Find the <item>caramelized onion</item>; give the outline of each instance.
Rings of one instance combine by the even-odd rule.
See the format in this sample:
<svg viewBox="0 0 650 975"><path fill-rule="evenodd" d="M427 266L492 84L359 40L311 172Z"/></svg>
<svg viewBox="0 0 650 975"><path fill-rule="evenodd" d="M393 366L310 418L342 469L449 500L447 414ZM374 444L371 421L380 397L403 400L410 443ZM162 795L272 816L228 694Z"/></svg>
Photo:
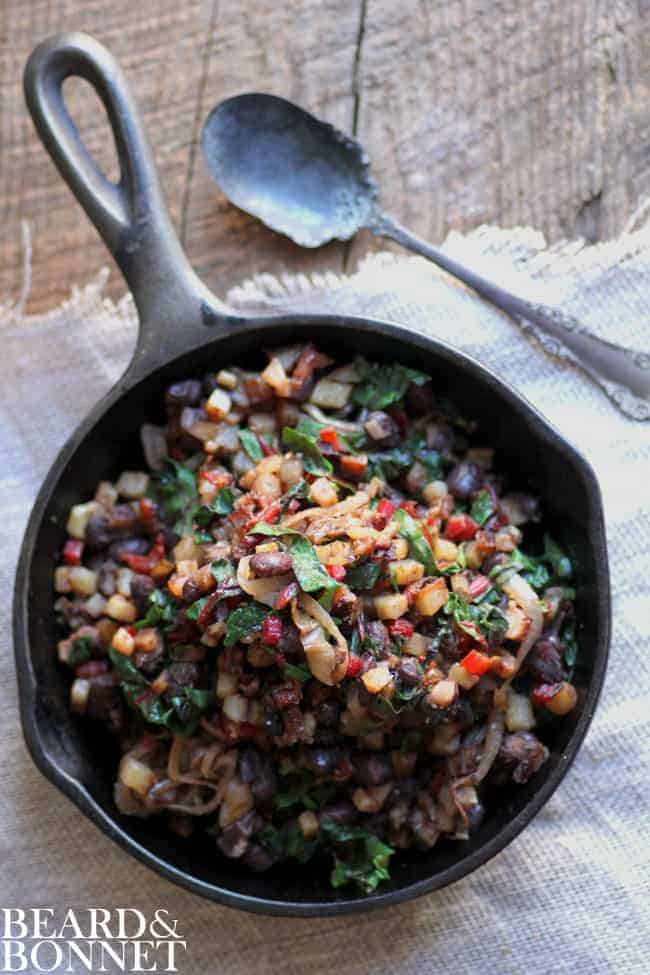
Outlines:
<svg viewBox="0 0 650 975"><path fill-rule="evenodd" d="M240 587L243 591L252 596L258 601L273 608L279 594L293 579L293 575L289 574L253 579L250 574L250 563L252 556L245 556L239 560L237 571L237 580Z"/></svg>

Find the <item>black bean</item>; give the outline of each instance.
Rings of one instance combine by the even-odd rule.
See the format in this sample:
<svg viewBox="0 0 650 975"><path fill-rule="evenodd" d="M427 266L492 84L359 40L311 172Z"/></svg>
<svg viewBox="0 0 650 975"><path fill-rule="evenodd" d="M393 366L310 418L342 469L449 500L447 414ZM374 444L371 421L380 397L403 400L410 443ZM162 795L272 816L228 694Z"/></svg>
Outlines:
<svg viewBox="0 0 650 975"><path fill-rule="evenodd" d="M432 384L430 381L421 385L413 383L408 386L406 397L406 404L409 412L415 416L420 416L431 412L434 408L435 403Z"/></svg>
<svg viewBox="0 0 650 975"><path fill-rule="evenodd" d="M562 664L563 645L555 638L542 638L532 647L528 660L528 667L533 676L544 683L556 683L566 678L566 674Z"/></svg>
<svg viewBox="0 0 650 975"><path fill-rule="evenodd" d="M180 539L180 535L167 525L163 529L163 540L166 551L171 551Z"/></svg>
<svg viewBox="0 0 650 975"><path fill-rule="evenodd" d="M436 450L445 455L449 455L454 449L456 438L453 429L446 423L440 421L427 425L427 447Z"/></svg>
<svg viewBox="0 0 650 975"><path fill-rule="evenodd" d="M476 491L480 488L482 477L481 473L477 465L468 461L462 461L454 467L447 478L447 486L450 493L460 500L466 500Z"/></svg>
<svg viewBox="0 0 650 975"><path fill-rule="evenodd" d="M251 842L248 845L243 861L247 867L256 872L263 872L270 868L275 861L271 854L263 847L259 844Z"/></svg>
<svg viewBox="0 0 650 975"><path fill-rule="evenodd" d="M286 552L270 552L253 555L250 562L250 566L256 576L265 577L269 577L282 575L290 571L292 567L292 558L290 554Z"/></svg>
<svg viewBox="0 0 650 975"><path fill-rule="evenodd" d="M223 830L217 840L217 845L224 855L230 858L241 858L246 851L250 837L253 833L257 820L255 812L251 810Z"/></svg>
<svg viewBox="0 0 650 975"><path fill-rule="evenodd" d="M324 807L320 815L320 820L322 823L329 822L339 825L347 825L353 822L356 818L357 812L354 806L350 801L342 800Z"/></svg>
<svg viewBox="0 0 650 975"><path fill-rule="evenodd" d="M353 763L356 778L363 786L374 786L384 784L392 778L392 767L388 757L381 753L366 753L353 756Z"/></svg>
<svg viewBox="0 0 650 975"><path fill-rule="evenodd" d="M366 623L366 631L368 636L374 645L379 655L384 652L391 650L391 643L389 634L386 625L378 620L373 620Z"/></svg>
<svg viewBox="0 0 650 975"><path fill-rule="evenodd" d="M108 548L108 554L110 558L116 561L122 561L122 554L131 554L142 555L148 553L152 543L148 539L139 537L126 538L111 542Z"/></svg>
<svg viewBox="0 0 650 975"><path fill-rule="evenodd" d="M174 383L169 386L165 393L165 401L168 406L175 407L194 406L199 402L202 390L201 382L194 379L190 379Z"/></svg>
<svg viewBox="0 0 650 975"><path fill-rule="evenodd" d="M119 686L115 684L111 674L103 674L89 678L90 688L85 713L90 717L102 720L108 720L112 710L121 708L122 702L121 692Z"/></svg>
<svg viewBox="0 0 650 975"><path fill-rule="evenodd" d="M252 748L247 748L242 753L240 761L240 775L243 782L250 785L256 805L267 805L278 790L278 782L272 760L267 756Z"/></svg>
<svg viewBox="0 0 650 975"><path fill-rule="evenodd" d="M281 715L277 711L273 711L266 714L263 724L266 731L273 737L279 737L282 735L284 728Z"/></svg>
<svg viewBox="0 0 650 975"><path fill-rule="evenodd" d="M146 616L149 605L149 597L155 587L155 583L149 576L142 574L134 574L131 579L131 597L136 607L138 617Z"/></svg>
<svg viewBox="0 0 650 975"><path fill-rule="evenodd" d="M512 770L511 774L514 781L520 784L525 783L539 768L546 760L549 754L548 750L531 732L507 734L504 738L498 754L499 763Z"/></svg>
<svg viewBox="0 0 650 975"><path fill-rule="evenodd" d="M100 593L104 596L108 598L114 594L116 590L116 581L115 572L117 567L116 563L111 560L103 562L98 574L98 588Z"/></svg>
<svg viewBox="0 0 650 975"><path fill-rule="evenodd" d="M323 728L336 728L338 724L341 710L340 704L335 699L328 699L321 702L315 710L316 718L319 726Z"/></svg>
<svg viewBox="0 0 650 975"><path fill-rule="evenodd" d="M324 776L329 776L334 772L340 762L341 756L340 748L312 748L306 750L304 759L306 767L317 775Z"/></svg>
<svg viewBox="0 0 650 975"><path fill-rule="evenodd" d="M186 603L193 603L201 597L202 593L202 589L198 582L190 577L184 583L182 591L182 600Z"/></svg>
<svg viewBox="0 0 650 975"><path fill-rule="evenodd" d="M199 667L194 663L186 661L178 661L170 664L167 669L168 685L167 689L165 693L166 698L170 699L179 693L182 688L189 687L195 687L198 683L200 674Z"/></svg>
<svg viewBox="0 0 650 975"><path fill-rule="evenodd" d="M109 525L108 517L103 514L96 514L91 517L87 523L84 536L86 545L90 551L95 551L104 548L112 542L115 536Z"/></svg>
<svg viewBox="0 0 650 975"><path fill-rule="evenodd" d="M216 375L213 371L209 373L205 374L201 382L203 396L209 397L217 386Z"/></svg>
<svg viewBox="0 0 650 975"><path fill-rule="evenodd" d="M422 669L414 659L407 657L402 657L397 666L397 671L402 682L407 686L416 686L420 681L422 674Z"/></svg>
<svg viewBox="0 0 650 975"><path fill-rule="evenodd" d="M303 647L298 628L291 622L284 622L280 638L276 646L279 653L290 656L303 653Z"/></svg>

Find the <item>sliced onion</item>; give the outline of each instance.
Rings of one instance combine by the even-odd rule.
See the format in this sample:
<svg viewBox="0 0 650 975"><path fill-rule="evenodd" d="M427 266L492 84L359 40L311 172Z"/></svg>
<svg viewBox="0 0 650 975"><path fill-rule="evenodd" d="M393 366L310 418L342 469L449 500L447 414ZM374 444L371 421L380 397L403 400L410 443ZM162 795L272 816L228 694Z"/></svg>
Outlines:
<svg viewBox="0 0 650 975"><path fill-rule="evenodd" d="M334 622L330 615L319 603L306 593L301 593L297 600L293 600L291 606L292 617L301 634L301 638L310 670L317 679L328 686L332 686L341 682L347 672L349 657L347 641ZM329 642L326 635L334 639L334 646Z"/></svg>
<svg viewBox="0 0 650 975"><path fill-rule="evenodd" d="M359 491L344 500L326 508L322 507L316 507L307 509L296 513L283 520L282 527L290 527L303 521L310 521L316 518L325 517L329 519L343 515L369 504L370 498L368 494L364 491Z"/></svg>
<svg viewBox="0 0 650 975"><path fill-rule="evenodd" d="M518 650L515 662L515 670L510 680L511 681L521 667L529 651L539 638L542 631L544 615L542 606L537 595L528 582L520 574L515 574L502 585L503 592L516 602L531 620L531 625Z"/></svg>
<svg viewBox="0 0 650 975"><path fill-rule="evenodd" d="M343 433L363 433L363 427L360 423L341 420L327 416L319 407L313 404L305 404L304 411L317 421L333 428Z"/></svg>
<svg viewBox="0 0 650 975"><path fill-rule="evenodd" d="M481 782L489 772L498 754L504 736L504 713L502 708L493 708L488 721L488 727L482 754L478 767L469 778L470 782L475 785Z"/></svg>
<svg viewBox="0 0 650 975"><path fill-rule="evenodd" d="M162 471L164 468L164 464L168 451L165 433L165 428L146 423L141 425L140 436L144 454L147 464L152 471Z"/></svg>
<svg viewBox="0 0 650 975"><path fill-rule="evenodd" d="M256 579L251 578L250 571L250 563L252 556L245 556L239 560L237 571L237 581L242 590L264 604L273 607L279 594L293 579L293 575L289 573L282 575Z"/></svg>

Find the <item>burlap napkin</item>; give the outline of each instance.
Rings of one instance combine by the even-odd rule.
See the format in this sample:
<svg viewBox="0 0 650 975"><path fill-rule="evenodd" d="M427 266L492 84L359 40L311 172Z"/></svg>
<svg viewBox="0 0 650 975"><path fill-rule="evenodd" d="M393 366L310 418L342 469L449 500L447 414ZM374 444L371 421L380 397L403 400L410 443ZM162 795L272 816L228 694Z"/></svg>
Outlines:
<svg viewBox="0 0 650 975"><path fill-rule="evenodd" d="M128 297L116 307L102 299L103 275L51 313L25 318L20 306L0 308L2 402L0 436L2 625L0 629L0 680L5 693L0 713L0 750L3 772L0 794L0 906L74 908L132 906L149 913L162 906L177 919L190 948L181 972L225 975L345 971L349 975L451 971L487 975L565 973L647 973L650 940L647 772L650 755L649 630L650 524L648 520L649 428L623 419L594 386L570 365L549 357L532 337L419 259L370 258L351 279L259 278L234 290L228 299L241 310L263 307L359 312L396 320L416 330L443 337L474 355L527 395L591 460L600 478L605 500L614 596L614 631L611 661L604 694L590 734L570 775L533 824L492 862L453 887L411 903L362 918L313 920L274 919L244 915L206 902L167 883L117 849L36 772L25 749L18 718L10 632L10 595L19 543L32 501L49 465L75 424L120 375L135 341L135 313ZM489 273L584 317L605 336L649 347L650 233L638 229L609 244L586 248L577 244L549 250L534 232L483 228L467 238L454 237L446 245Z"/></svg>

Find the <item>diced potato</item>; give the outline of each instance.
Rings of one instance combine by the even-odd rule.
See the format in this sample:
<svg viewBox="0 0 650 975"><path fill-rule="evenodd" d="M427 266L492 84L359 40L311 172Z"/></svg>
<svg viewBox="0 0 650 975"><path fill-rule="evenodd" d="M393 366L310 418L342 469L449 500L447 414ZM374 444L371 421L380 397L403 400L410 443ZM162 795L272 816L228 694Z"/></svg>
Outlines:
<svg viewBox="0 0 650 975"><path fill-rule="evenodd" d="M272 388L279 397L286 398L290 395L291 389L290 381L286 373L284 366L278 357L273 357L261 375L263 380Z"/></svg>
<svg viewBox="0 0 650 975"><path fill-rule="evenodd" d="M83 607L85 612L94 619L97 619L104 614L106 605L106 599L100 593L96 592L84 602Z"/></svg>
<svg viewBox="0 0 650 975"><path fill-rule="evenodd" d="M298 816L298 824L305 839L313 839L317 834L319 830L319 821L316 815L310 810L306 810Z"/></svg>
<svg viewBox="0 0 650 975"><path fill-rule="evenodd" d="M436 480L425 484L422 493L424 499L428 505L432 505L438 502L447 495L448 491L446 482L442 480Z"/></svg>
<svg viewBox="0 0 650 975"><path fill-rule="evenodd" d="M419 658L425 658L429 650L432 642L431 638L417 632L414 632L405 642L402 647L402 653Z"/></svg>
<svg viewBox="0 0 650 975"><path fill-rule="evenodd" d="M224 700L228 697L236 693L238 685L238 675L222 671L218 671L218 675L216 689L216 695L219 699Z"/></svg>
<svg viewBox="0 0 650 975"><path fill-rule="evenodd" d="M394 620L404 615L408 610L409 606L407 596L401 593L386 593L374 597L374 605L378 618L384 620Z"/></svg>
<svg viewBox="0 0 650 975"><path fill-rule="evenodd" d="M273 413L256 412L258 413L251 413L248 418L248 428L258 435L267 434L274 434L277 429L277 422Z"/></svg>
<svg viewBox="0 0 650 975"><path fill-rule="evenodd" d="M236 416L231 412L225 417L223 422L217 425L214 433L208 440L204 441L204 446L207 453L216 454L219 456L224 456L233 454L237 452L239 448L239 439L238 430L230 423L234 420L235 425L241 418Z"/></svg>
<svg viewBox="0 0 650 975"><path fill-rule="evenodd" d="M479 569L484 559L484 555L481 551L480 547L476 541L472 540L465 545L465 558L467 567L474 570Z"/></svg>
<svg viewBox="0 0 650 975"><path fill-rule="evenodd" d="M146 472L138 471L125 471L120 476L115 486L119 495L130 500L136 500L142 498L146 493L149 483L149 476Z"/></svg>
<svg viewBox="0 0 650 975"><path fill-rule="evenodd" d="M394 538L391 544L391 551L396 560L403 560L408 556L409 548L408 541L400 536L401 537Z"/></svg>
<svg viewBox="0 0 650 975"><path fill-rule="evenodd" d="M337 368L328 374L328 378L339 383L351 383L353 384L359 382L360 378L359 374L353 362L349 363Z"/></svg>
<svg viewBox="0 0 650 975"><path fill-rule="evenodd" d="M144 763L127 754L122 759L120 763L118 775L119 781L127 788L141 796L146 796L149 791L156 781L156 777L151 768Z"/></svg>
<svg viewBox="0 0 650 975"><path fill-rule="evenodd" d="M256 545L255 550L256 554L262 554L273 553L279 551L279 546L277 542L269 541L264 543Z"/></svg>
<svg viewBox="0 0 650 975"><path fill-rule="evenodd" d="M438 578L423 586L415 596L415 605L418 612L425 616L433 616L447 603L449 596L449 592L444 578Z"/></svg>
<svg viewBox="0 0 650 975"><path fill-rule="evenodd" d="M282 483L276 474L268 473L258 473L253 481L252 490L259 496L274 499L280 498L283 493Z"/></svg>
<svg viewBox="0 0 650 975"><path fill-rule="evenodd" d="M78 504L71 507L66 527L68 534L74 538L80 540L84 539L86 527L91 517L99 511L100 507L96 501L92 501L84 504Z"/></svg>
<svg viewBox="0 0 650 975"><path fill-rule="evenodd" d="M418 581L424 577L424 565L415 559L407 558L389 562L389 570L391 578L397 586L405 586Z"/></svg>
<svg viewBox="0 0 650 975"><path fill-rule="evenodd" d="M563 681L558 692L551 698L544 702L546 709L557 715L564 715L570 712L575 706L577 702L577 692L574 686L567 681Z"/></svg>
<svg viewBox="0 0 650 975"><path fill-rule="evenodd" d="M389 782L382 785L366 787L367 788L360 787L354 790L352 797L352 802L359 811L366 813L374 813L379 812L391 791L393 787L393 782Z"/></svg>
<svg viewBox="0 0 650 975"><path fill-rule="evenodd" d="M519 606L512 600L510 600L504 614L508 624L508 628L505 634L505 638L511 640L521 640L529 629L530 625L530 620Z"/></svg>
<svg viewBox="0 0 650 975"><path fill-rule="evenodd" d="M159 635L156 627L146 627L137 632L134 639L135 649L138 651L147 653L155 651L159 645Z"/></svg>
<svg viewBox="0 0 650 975"><path fill-rule="evenodd" d="M303 473L303 461L298 457L287 457L282 460L279 472L280 478L285 488L293 485L297 483L302 479Z"/></svg>
<svg viewBox="0 0 650 975"><path fill-rule="evenodd" d="M230 411L232 403L230 395L222 388L216 387L210 395L205 405L205 410L209 419L213 421L221 421Z"/></svg>
<svg viewBox="0 0 650 975"><path fill-rule="evenodd" d="M470 581L466 572L461 572L451 575L451 586L454 593L467 601L471 601Z"/></svg>
<svg viewBox="0 0 650 975"><path fill-rule="evenodd" d="M453 542L443 538L437 537L434 542L434 554L437 562L445 564L450 564L456 561L458 556L458 546Z"/></svg>
<svg viewBox="0 0 650 975"><path fill-rule="evenodd" d="M429 702L435 706L442 708L449 707L455 698L457 693L458 686L455 681L447 679L438 682L430 691L428 697Z"/></svg>
<svg viewBox="0 0 650 975"><path fill-rule="evenodd" d="M117 501L118 497L118 492L116 487L111 482L105 481L101 481L98 486L95 493L95 499L98 503L107 508L111 508Z"/></svg>
<svg viewBox="0 0 650 975"><path fill-rule="evenodd" d="M330 565L346 565L353 561L353 557L352 548L349 542L342 540L337 540L326 544L313 546L319 559L323 564Z"/></svg>
<svg viewBox="0 0 650 975"><path fill-rule="evenodd" d="M71 567L67 566L58 566L54 572L54 588L57 593L68 593L71 591L70 576Z"/></svg>
<svg viewBox="0 0 650 975"><path fill-rule="evenodd" d="M219 432L223 424L216 421L209 420L197 419L187 427L187 432L195 438L205 444L215 442L219 436Z"/></svg>
<svg viewBox="0 0 650 975"><path fill-rule="evenodd" d="M117 570L115 575L117 592L127 598L131 596L131 584L133 573L131 569L125 567Z"/></svg>
<svg viewBox="0 0 650 975"><path fill-rule="evenodd" d="M119 627L112 639L111 645L114 650L124 656L130 656L135 652L136 646L134 637L126 627Z"/></svg>
<svg viewBox="0 0 650 975"><path fill-rule="evenodd" d="M374 694L378 693L390 683L391 677L387 661L382 661L369 670L362 676L362 680L368 692Z"/></svg>
<svg viewBox="0 0 650 975"><path fill-rule="evenodd" d="M510 525L499 530L495 535L495 544L497 552L510 553L520 544L522 538L522 534L519 528L514 525Z"/></svg>
<svg viewBox="0 0 650 975"><path fill-rule="evenodd" d="M197 563L193 569L187 569L188 573L194 571L198 568L198 561L202 555L200 547L196 543L192 534L185 534L172 550L172 556L177 566L177 572L179 564L188 561L194 561Z"/></svg>
<svg viewBox="0 0 650 975"><path fill-rule="evenodd" d="M335 486L327 477L319 477L312 483L309 493L310 500L320 507L328 507L337 503L338 499L338 494Z"/></svg>
<svg viewBox="0 0 650 975"><path fill-rule="evenodd" d="M350 397L352 390L352 385L348 383L344 383L333 381L328 378L323 378L317 382L310 397L310 402L323 408L330 409L340 409L346 406Z"/></svg>
<svg viewBox="0 0 650 975"><path fill-rule="evenodd" d="M510 732L530 731L535 727L536 723L534 714L531 702L528 696L514 691L510 688L505 718L506 729Z"/></svg>
<svg viewBox="0 0 650 975"><path fill-rule="evenodd" d="M135 605L127 598L119 594L115 594L108 599L105 609L107 616L119 622L133 623L137 617L137 613Z"/></svg>
<svg viewBox="0 0 650 975"><path fill-rule="evenodd" d="M233 390L237 385L237 376L232 372L222 369L217 373L216 380L217 384L223 388L229 390Z"/></svg>
<svg viewBox="0 0 650 975"><path fill-rule="evenodd" d="M243 695L237 694L231 694L224 698L222 709L223 714L231 720L237 722L241 722L246 721L248 709L248 701Z"/></svg>
<svg viewBox="0 0 650 975"><path fill-rule="evenodd" d="M70 702L71 710L76 713L81 714L85 713L91 686L89 680L82 678L76 678L72 685L70 692Z"/></svg>
<svg viewBox="0 0 650 975"><path fill-rule="evenodd" d="M469 690L477 684L480 678L478 675L471 674L459 663L454 663L449 670L448 677L457 683L465 690Z"/></svg>
<svg viewBox="0 0 650 975"><path fill-rule="evenodd" d="M251 788L234 777L226 787L224 799L219 812L219 825L223 830L253 808L254 800Z"/></svg>

